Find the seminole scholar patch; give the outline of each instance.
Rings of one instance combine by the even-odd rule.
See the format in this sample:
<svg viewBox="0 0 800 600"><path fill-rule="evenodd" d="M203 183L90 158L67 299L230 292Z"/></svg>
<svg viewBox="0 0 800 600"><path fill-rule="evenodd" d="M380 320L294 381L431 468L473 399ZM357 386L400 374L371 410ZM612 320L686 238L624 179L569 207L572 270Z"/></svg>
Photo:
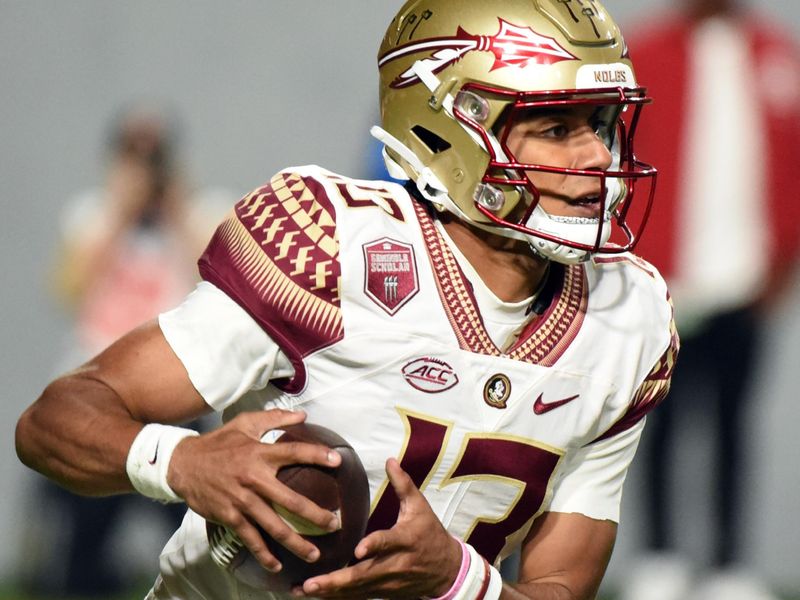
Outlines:
<svg viewBox="0 0 800 600"><path fill-rule="evenodd" d="M419 291L419 287L415 257L412 245L385 238L363 245L365 264L365 294L392 316Z"/></svg>

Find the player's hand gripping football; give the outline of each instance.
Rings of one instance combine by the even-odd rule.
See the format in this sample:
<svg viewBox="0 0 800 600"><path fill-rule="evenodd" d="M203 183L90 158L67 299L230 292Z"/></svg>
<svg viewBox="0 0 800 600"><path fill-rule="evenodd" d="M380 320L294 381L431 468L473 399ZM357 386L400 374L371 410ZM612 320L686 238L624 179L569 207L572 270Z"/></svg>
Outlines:
<svg viewBox="0 0 800 600"><path fill-rule="evenodd" d="M295 595L347 600L375 598L412 598L441 595L447 591L455 579L461 563L461 549L458 543L445 529L422 494L395 459L389 459L386 464L386 473L401 503L398 518L392 529L374 531L361 540L355 551L357 564L305 581L301 589L294 590Z"/></svg>
<svg viewBox="0 0 800 600"><path fill-rule="evenodd" d="M269 551L256 525L299 557L311 562L319 557L318 549L289 527L272 508L271 503L275 502L323 529L334 531L339 528L338 517L288 488L276 478L277 471L285 465L302 463L333 467L339 466L341 458L338 453L317 445L295 442L276 444L262 444L260 438L266 431L305 421L305 413L276 410L242 413L218 429L202 435L185 439L175 448L169 468L168 481L173 490L184 499L189 507L208 520L227 526L234 531L262 565L272 572L280 568L280 563Z"/></svg>

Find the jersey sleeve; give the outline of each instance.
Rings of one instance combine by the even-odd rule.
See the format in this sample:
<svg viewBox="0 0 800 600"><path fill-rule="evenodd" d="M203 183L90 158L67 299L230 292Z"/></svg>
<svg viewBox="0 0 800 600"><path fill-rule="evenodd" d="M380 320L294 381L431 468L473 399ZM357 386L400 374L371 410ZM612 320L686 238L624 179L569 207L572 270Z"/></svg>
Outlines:
<svg viewBox="0 0 800 600"><path fill-rule="evenodd" d="M286 382L276 382L286 392L297 392L305 386L304 358L315 351L335 343L343 337L340 296L340 265L334 206L318 174L308 168L295 171L283 171L274 176L270 182L243 198L218 228L199 262L200 275L236 302L280 347L294 366L294 376Z"/></svg>
<svg viewBox="0 0 800 600"><path fill-rule="evenodd" d="M623 415L606 431L595 442L612 437L634 426L638 423L667 397L673 372L677 361L680 343L674 319L671 300L667 299L670 307L669 332L669 340L666 348L635 392Z"/></svg>
<svg viewBox="0 0 800 600"><path fill-rule="evenodd" d="M290 378L294 373L291 364L278 346L250 316L224 293L208 282L200 282L195 289L177 308L159 315L159 325L167 341L186 369L192 383L209 406L219 412L237 400L248 391L265 387L271 379Z"/></svg>
<svg viewBox="0 0 800 600"><path fill-rule="evenodd" d="M640 420L631 427L613 437L585 446L567 454L556 478L550 502L546 510L554 512L579 513L595 519L619 522L623 486L628 470L636 452L644 425L644 420Z"/></svg>
<svg viewBox="0 0 800 600"><path fill-rule="evenodd" d="M559 512L577 512L596 519L619 521L623 484L639 443L647 415L667 397L680 345L670 299L662 280L648 264L636 258L636 265L658 284L659 308L654 314L662 315L653 319L653 328L659 323L658 330L662 346L653 348L649 354L658 358L643 359L644 365L651 364L650 368L639 382L620 410L614 409L617 416L603 432L583 447L570 451L565 457L553 486L553 492L548 510ZM642 350L644 358L648 354Z"/></svg>

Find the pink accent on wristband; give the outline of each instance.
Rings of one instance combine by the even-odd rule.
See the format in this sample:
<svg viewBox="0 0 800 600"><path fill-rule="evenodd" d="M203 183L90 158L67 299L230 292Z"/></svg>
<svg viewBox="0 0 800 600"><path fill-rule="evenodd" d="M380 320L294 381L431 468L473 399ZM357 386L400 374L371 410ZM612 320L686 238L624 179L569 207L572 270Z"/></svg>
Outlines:
<svg viewBox="0 0 800 600"><path fill-rule="evenodd" d="M470 554L462 540L455 538L458 542L461 548L462 554L462 560L460 568L456 578L449 590L443 595L429 600L452 600L458 592L463 584L469 569L471 561Z"/></svg>

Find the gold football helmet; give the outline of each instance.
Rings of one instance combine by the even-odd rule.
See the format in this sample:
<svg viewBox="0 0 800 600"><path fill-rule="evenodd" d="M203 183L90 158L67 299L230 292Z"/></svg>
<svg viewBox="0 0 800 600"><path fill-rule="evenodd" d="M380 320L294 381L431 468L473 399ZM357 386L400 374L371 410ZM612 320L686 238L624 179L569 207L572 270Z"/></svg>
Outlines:
<svg viewBox="0 0 800 600"><path fill-rule="evenodd" d="M564 263L578 263L596 252L620 253L633 247L648 215L655 187L655 169L634 157L633 138L641 107L650 101L643 88L638 87L623 37L604 7L597 0L505 0L499 3L482 0L408 0L389 26L379 52L382 127L373 127L372 134L384 143L384 157L391 176L414 181L421 195L441 210L446 210L475 225L501 235L526 240L540 255ZM609 170L584 170L518 162L505 143L509 126L522 112L542 107L579 105L594 105L609 127L599 132L614 158ZM548 214L539 204L539 192L525 173L534 171L600 178L603 218L561 217ZM648 180L649 194L632 228L628 223L630 203L639 180Z"/></svg>

